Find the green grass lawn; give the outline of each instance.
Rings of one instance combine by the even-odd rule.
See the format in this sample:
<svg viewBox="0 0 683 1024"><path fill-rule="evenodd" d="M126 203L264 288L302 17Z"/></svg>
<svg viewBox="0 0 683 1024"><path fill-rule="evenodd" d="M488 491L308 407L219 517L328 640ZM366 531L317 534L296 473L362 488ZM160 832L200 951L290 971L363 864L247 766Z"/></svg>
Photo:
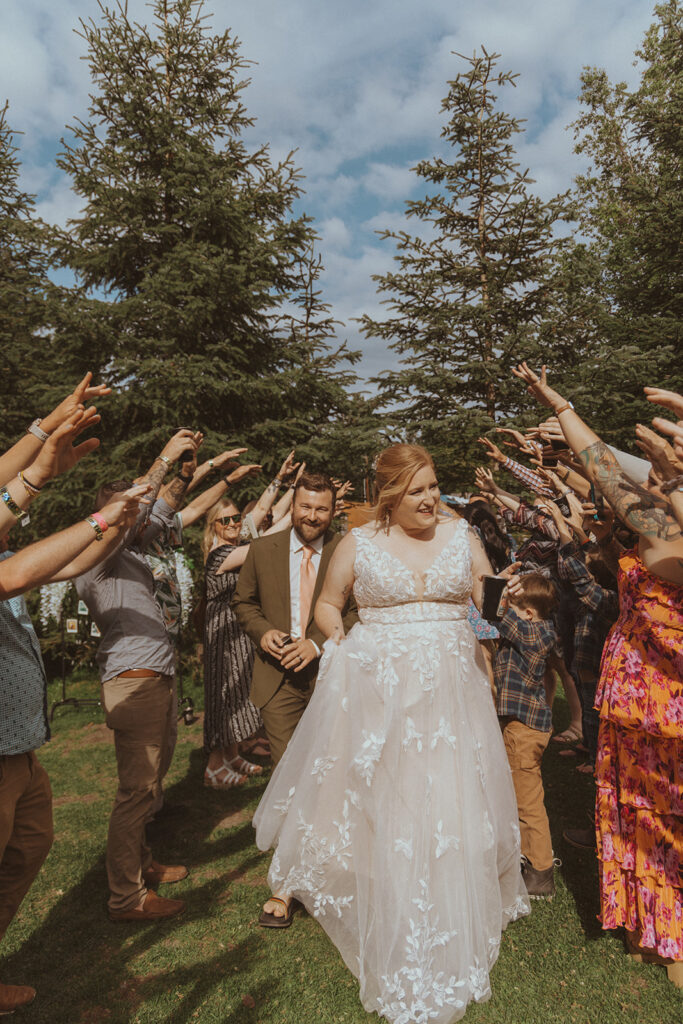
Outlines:
<svg viewBox="0 0 683 1024"><path fill-rule="evenodd" d="M114 924L107 919L104 856L108 816L115 789L113 743L99 710L57 710L53 740L39 752L54 789L56 838L52 852L5 938L1 979L36 986L37 1000L21 1014L21 1020L53 1024L181 1024L198 1021L210 1024L357 1024L380 1019L362 1011L357 985L320 927L310 917L298 915L288 931L268 931L255 926L262 902L268 894L266 877L269 860L254 847L251 818L268 779L249 781L243 789L221 792L204 789L201 720L188 727L180 722L179 742L166 789L170 813L155 827L154 848L159 860L189 865L189 878L160 892L186 898L189 910L178 919L151 925ZM546 763L547 800L557 854L563 859L555 901L534 904L531 916L508 927L492 977L493 996L489 1002L469 1007L466 1024L675 1024L683 1022L683 997L668 982L663 968L633 963L624 953L620 936L602 933L595 917L598 910L596 868L593 856L565 846L561 837L563 827L584 827L593 796L592 780L574 771L575 758L562 758L553 744ZM69 692L97 694L95 682L81 682ZM560 725L566 721L566 707L560 697L555 713Z"/></svg>

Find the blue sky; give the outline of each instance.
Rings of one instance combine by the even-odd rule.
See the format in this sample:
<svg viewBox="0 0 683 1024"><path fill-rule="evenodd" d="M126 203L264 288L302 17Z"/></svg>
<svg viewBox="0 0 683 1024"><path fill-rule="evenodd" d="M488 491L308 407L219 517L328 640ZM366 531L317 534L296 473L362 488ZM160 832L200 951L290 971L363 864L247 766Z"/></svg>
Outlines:
<svg viewBox="0 0 683 1024"><path fill-rule="evenodd" d="M305 175L303 208L315 217L326 274L322 285L335 317L345 322L338 335L364 351L361 373L370 376L396 361L383 345L360 338L353 317L381 312L372 276L390 269L394 249L377 238L376 229L404 227L403 205L420 187L410 169L417 160L442 152L440 102L461 65L451 51L470 54L482 44L502 54L501 67L520 73L516 88L504 91L503 108L528 122L517 148L521 165L529 168L539 194L546 198L569 187L580 166L567 125L577 116L580 72L584 65L604 66L611 79L635 83L634 53L652 19L653 4L638 0L444 0L206 0L216 32L230 27L242 42L242 54L255 62L244 99L256 123L251 133L254 143L269 142L275 158L297 148L297 160ZM78 213L78 201L53 161L66 123L86 114L89 80L84 43L74 32L80 18L99 17L96 0L5 0L0 45L0 99L10 100L9 123L19 131L24 187L37 195L39 213L47 220L62 223ZM140 21L151 20L144 0L129 0L129 13Z"/></svg>

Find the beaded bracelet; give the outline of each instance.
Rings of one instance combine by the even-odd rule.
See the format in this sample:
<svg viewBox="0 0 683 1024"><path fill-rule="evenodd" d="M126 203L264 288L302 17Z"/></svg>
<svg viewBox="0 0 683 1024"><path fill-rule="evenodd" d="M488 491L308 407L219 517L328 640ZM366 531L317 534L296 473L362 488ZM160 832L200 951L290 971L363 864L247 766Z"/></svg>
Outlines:
<svg viewBox="0 0 683 1024"><path fill-rule="evenodd" d="M672 494L675 490L679 490L683 488L683 474L680 474L661 485L661 492L667 495Z"/></svg>
<svg viewBox="0 0 683 1024"><path fill-rule="evenodd" d="M158 459L165 463L168 466L170 466L172 461L170 458L162 454L158 456Z"/></svg>

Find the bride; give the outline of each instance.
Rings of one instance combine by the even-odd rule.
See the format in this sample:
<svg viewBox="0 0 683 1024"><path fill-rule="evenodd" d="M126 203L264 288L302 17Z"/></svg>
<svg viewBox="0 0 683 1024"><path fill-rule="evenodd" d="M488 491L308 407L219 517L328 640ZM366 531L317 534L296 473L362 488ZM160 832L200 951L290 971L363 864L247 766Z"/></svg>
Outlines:
<svg viewBox="0 0 683 1024"><path fill-rule="evenodd" d="M480 575L492 573L485 552L466 522L439 516L439 491L432 460L424 448L399 443L382 452L376 468L376 523L350 531L335 551L314 616L327 637L314 694L254 816L258 848L275 847L268 879L289 922L299 900L323 927L360 983L362 1006L397 1024L416 1022L447 1024L462 1017L470 1000L483 1001L490 996L489 971L497 959L502 928L530 910L520 871L520 849L515 796L482 653L467 621L468 599L481 603ZM341 611L353 587L360 620L344 638Z"/></svg>

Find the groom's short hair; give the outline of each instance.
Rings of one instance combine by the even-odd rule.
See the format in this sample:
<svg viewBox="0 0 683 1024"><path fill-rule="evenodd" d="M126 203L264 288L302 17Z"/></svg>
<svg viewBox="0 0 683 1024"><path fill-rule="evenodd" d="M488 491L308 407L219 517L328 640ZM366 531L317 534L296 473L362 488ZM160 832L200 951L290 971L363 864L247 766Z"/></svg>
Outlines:
<svg viewBox="0 0 683 1024"><path fill-rule="evenodd" d="M329 490L332 496L332 507L334 508L336 500L336 488L332 480L327 474L320 472L306 472L301 475L295 486L294 493L294 499L298 490L303 489L316 492L323 492Z"/></svg>

